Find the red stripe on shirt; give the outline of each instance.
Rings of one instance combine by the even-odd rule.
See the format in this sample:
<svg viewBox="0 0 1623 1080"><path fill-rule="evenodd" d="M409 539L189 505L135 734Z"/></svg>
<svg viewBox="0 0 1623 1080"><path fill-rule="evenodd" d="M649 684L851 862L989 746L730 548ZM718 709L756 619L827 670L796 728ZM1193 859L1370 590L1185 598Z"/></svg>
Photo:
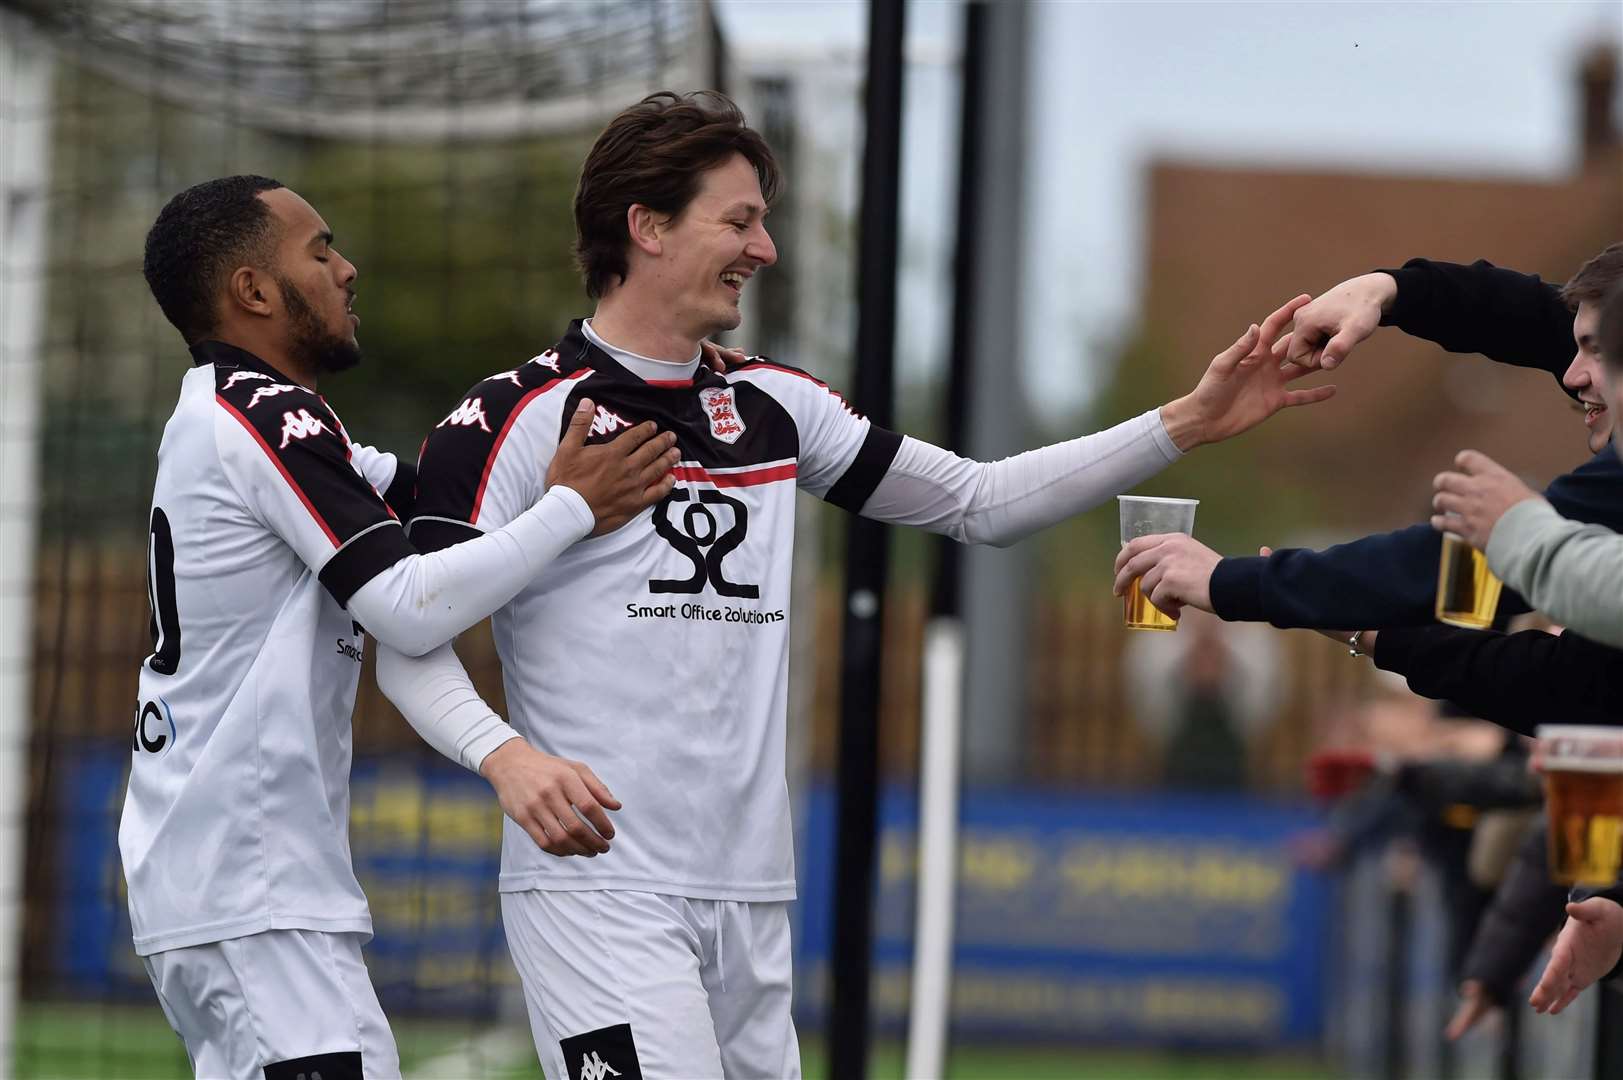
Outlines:
<svg viewBox="0 0 1623 1080"><path fill-rule="evenodd" d="M493 443L485 464L469 516L469 524L476 524L489 479L500 448L523 409L537 397L553 388L566 379L577 380L592 374L592 369L585 369L570 376L555 378L523 396L509 414Z"/></svg>
<svg viewBox="0 0 1623 1080"><path fill-rule="evenodd" d="M662 388L681 388L693 386L694 379L690 378L677 380L644 380L646 385Z"/></svg>
<svg viewBox="0 0 1623 1080"><path fill-rule="evenodd" d="M223 396L217 395L216 402L234 416L262 448L328 538L335 548L341 546L339 539L289 472L278 456L251 423L233 406Z"/></svg>
<svg viewBox="0 0 1623 1080"><path fill-rule="evenodd" d="M680 481L710 483L717 487L757 486L797 477L797 463L791 463L738 472L711 473L702 467L694 466L675 466L671 472Z"/></svg>

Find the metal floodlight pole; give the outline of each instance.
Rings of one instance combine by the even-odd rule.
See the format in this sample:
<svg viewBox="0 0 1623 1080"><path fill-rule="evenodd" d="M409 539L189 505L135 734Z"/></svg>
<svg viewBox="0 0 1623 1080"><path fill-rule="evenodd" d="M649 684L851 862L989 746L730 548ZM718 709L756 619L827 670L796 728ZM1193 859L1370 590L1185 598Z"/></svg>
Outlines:
<svg viewBox="0 0 1623 1080"><path fill-rule="evenodd" d="M925 635L914 954L905 1074L911 1080L928 1080L945 1075L952 984L963 701L965 685L965 637L962 619L962 547L945 536L936 538L936 559L930 618ZM968 440L970 385L975 355L977 275L979 248L982 146L987 85L985 57L988 8L981 0L972 0L964 6L957 213L949 361L945 408L945 446L962 453Z"/></svg>
<svg viewBox="0 0 1623 1080"><path fill-rule="evenodd" d="M841 716L837 784L838 796L829 1068L835 1078L859 1080L867 1075L873 901L878 808L878 718L883 601L887 577L888 533L879 523L858 517L849 524L846 554L846 584L842 644ZM857 263L858 327L853 388L855 406L879 426L892 427L897 263L904 20L904 0L870 0L859 248Z"/></svg>

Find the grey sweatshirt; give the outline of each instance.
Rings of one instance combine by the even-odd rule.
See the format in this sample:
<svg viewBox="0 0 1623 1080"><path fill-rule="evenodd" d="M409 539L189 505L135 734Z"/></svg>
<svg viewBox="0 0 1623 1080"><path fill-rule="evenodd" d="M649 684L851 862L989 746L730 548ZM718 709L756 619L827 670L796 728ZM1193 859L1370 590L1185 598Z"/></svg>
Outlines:
<svg viewBox="0 0 1623 1080"><path fill-rule="evenodd" d="M1615 647L1623 647L1623 536L1601 525L1587 524L1562 517L1545 499L1533 497L1513 505L1494 526L1486 551L1489 566L1509 588L1517 590L1532 607L1584 636Z"/></svg>

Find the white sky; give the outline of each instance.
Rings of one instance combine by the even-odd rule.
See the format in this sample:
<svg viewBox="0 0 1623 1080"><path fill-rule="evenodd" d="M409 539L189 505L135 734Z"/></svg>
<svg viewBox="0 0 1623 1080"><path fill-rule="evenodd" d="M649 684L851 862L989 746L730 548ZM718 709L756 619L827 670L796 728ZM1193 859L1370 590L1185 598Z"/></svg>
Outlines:
<svg viewBox="0 0 1623 1080"><path fill-rule="evenodd" d="M1082 404L1098 346L1128 330L1139 285L1138 249L1144 228L1138 191L1145 162L1153 156L1422 173L1556 176L1576 160L1574 58L1587 41L1623 38L1623 3L1536 1L1491 3L1093 3L1041 0L1033 5L1035 93L1028 169L1026 306L1028 386L1043 386L1046 413ZM909 80L903 242L950 256L958 91L952 66L945 77ZM860 49L866 37L867 4L861 0L717 0L723 25L733 50L805 54ZM955 0L912 0L907 11L911 57L927 68L932 56L954 62L962 14Z"/></svg>

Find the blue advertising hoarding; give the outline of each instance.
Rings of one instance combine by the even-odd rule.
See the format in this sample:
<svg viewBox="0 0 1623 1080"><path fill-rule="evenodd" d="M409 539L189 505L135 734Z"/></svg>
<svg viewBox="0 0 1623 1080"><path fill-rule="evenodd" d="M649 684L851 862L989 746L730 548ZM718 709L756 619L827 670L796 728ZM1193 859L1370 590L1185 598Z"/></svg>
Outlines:
<svg viewBox="0 0 1623 1080"><path fill-rule="evenodd" d="M962 810L952 1027L960 1035L1246 1047L1313 1042L1321 1033L1329 900L1327 882L1290 865L1285 838L1315 821L1310 810L1245 799L990 791L965 793ZM430 756L402 755L357 761L352 778L352 843L357 871L372 905L376 935L366 954L384 1006L403 1012L490 1014L502 987L516 980L501 933L495 883L499 852L499 810L484 780ZM98 746L64 756L66 814L56 857L56 980L70 993L151 993L132 951L117 862L116 821L128 751ZM881 869L875 931L875 1005L881 1024L897 1029L906 1017L913 914L915 799L898 787L882 799ZM821 787L807 801L797 909L797 1014L806 1025L818 1025L824 1013L832 913L833 793Z"/></svg>
<svg viewBox="0 0 1623 1080"><path fill-rule="evenodd" d="M970 791L964 795L961 813L953 988L953 1029L963 1034L1237 1046L1313 1042L1321 1033L1330 897L1327 881L1293 866L1286 851L1287 838L1318 820L1312 810L1239 798ZM881 1023L898 1027L905 1020L913 912L916 799L911 791L891 790L882 801L879 892L875 926L876 1006ZM817 1022L823 1006L832 912L832 793L821 789L811 796L803 861L797 1002L807 1021Z"/></svg>

